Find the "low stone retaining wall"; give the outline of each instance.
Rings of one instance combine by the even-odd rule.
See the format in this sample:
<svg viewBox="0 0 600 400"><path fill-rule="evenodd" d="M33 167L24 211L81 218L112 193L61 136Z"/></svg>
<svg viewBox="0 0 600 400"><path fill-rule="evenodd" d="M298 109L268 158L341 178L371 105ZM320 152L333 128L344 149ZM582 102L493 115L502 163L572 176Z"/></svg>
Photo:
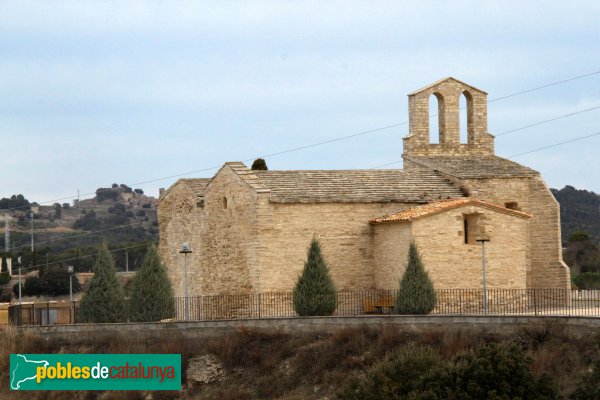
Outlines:
<svg viewBox="0 0 600 400"><path fill-rule="evenodd" d="M45 338L78 341L91 337L106 336L133 335L137 338L159 336L180 335L191 338L212 337L242 330L275 331L285 333L333 333L343 329L364 327L378 329L386 327L393 328L399 332L416 333L458 329L481 333L487 332L500 335L510 335L526 328L539 328L560 327L575 338L600 332L600 318L572 317L495 316L412 316L379 315L371 316L344 317L340 316L324 317L221 320L204 321L144 323L87 324L18 327L26 332L36 333Z"/></svg>

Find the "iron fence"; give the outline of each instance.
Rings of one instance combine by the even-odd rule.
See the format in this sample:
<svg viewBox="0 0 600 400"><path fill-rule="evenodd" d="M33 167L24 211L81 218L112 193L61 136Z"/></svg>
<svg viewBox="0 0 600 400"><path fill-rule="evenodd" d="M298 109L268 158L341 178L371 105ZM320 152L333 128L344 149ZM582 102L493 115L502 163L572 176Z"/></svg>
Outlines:
<svg viewBox="0 0 600 400"><path fill-rule="evenodd" d="M562 316L577 316L600 317L600 290L526 289L491 289L486 291L487 307L487 315ZM175 298L175 314L171 320L210 320L295 317L292 292L280 293L238 294ZM13 304L8 307L8 323L15 325L46 325L79 323L79 303L75 302L49 302ZM397 290L364 290L360 291L337 291L337 306L333 315L344 316L395 314L395 305L399 294ZM471 289L436 289L436 305L429 315L486 315L486 310L483 290ZM128 301L123 308L128 322ZM186 318L186 302L189 316Z"/></svg>

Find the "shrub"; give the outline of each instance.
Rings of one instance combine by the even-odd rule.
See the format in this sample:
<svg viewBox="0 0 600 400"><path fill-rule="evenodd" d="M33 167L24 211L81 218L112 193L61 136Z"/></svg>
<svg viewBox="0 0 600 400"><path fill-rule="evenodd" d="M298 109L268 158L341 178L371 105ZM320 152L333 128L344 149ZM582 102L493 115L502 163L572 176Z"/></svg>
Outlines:
<svg viewBox="0 0 600 400"><path fill-rule="evenodd" d="M12 292L14 293L15 297L18 297L19 293L19 282L18 282L14 284L12 288ZM24 295L24 286L22 281L21 284L21 294Z"/></svg>
<svg viewBox="0 0 600 400"><path fill-rule="evenodd" d="M405 271L400 283L400 287L396 301L395 307L395 311L400 314L427 314L431 312L435 306L436 302L436 295L433 284L423 266L419 252L415 244L411 243L409 248L408 263Z"/></svg>
<svg viewBox="0 0 600 400"><path fill-rule="evenodd" d="M585 272L577 275L573 275L573 282L577 287L577 288L581 290L585 290L600 289L600 273L596 272Z"/></svg>
<svg viewBox="0 0 600 400"><path fill-rule="evenodd" d="M116 270L114 260L108 249L106 243L100 246L93 269L95 274L90 283L87 291L81 300L80 305L80 318L82 322L93 322L100 323L121 322L124 316L123 307L125 300L123 290L116 277Z"/></svg>
<svg viewBox="0 0 600 400"><path fill-rule="evenodd" d="M268 170L268 168L265 160L261 158L256 158L258 159L255 159L251 167L252 170Z"/></svg>
<svg viewBox="0 0 600 400"><path fill-rule="evenodd" d="M155 246L148 247L148 249L141 267L136 273L131 285L130 310L130 317L131 321L145 322L156 321L173 317L175 312L173 292L170 281L161 262Z"/></svg>
<svg viewBox="0 0 600 400"><path fill-rule="evenodd" d="M11 277L7 271L5 272L1 272L0 275L0 285L5 285L9 283L11 279Z"/></svg>
<svg viewBox="0 0 600 400"><path fill-rule="evenodd" d="M330 275L328 266L321 254L320 246L317 240L313 239L309 247L307 261L305 262L303 271L297 282L293 292L293 303L296 313L301 316L316 316L331 315L335 311L337 304L337 296L334 283Z"/></svg>
<svg viewBox="0 0 600 400"><path fill-rule="evenodd" d="M585 373L580 379L577 387L575 391L570 398L573 400L577 400L600 399L600 358L593 363L591 371Z"/></svg>
<svg viewBox="0 0 600 400"><path fill-rule="evenodd" d="M40 280L40 285L41 293L50 296L55 296L70 294L70 280L69 273L65 271L47 271ZM77 293L81 290L81 286L77 276L72 276L72 285L73 293ZM26 290L28 290L28 284L26 281Z"/></svg>
<svg viewBox="0 0 600 400"><path fill-rule="evenodd" d="M42 294L42 290L41 279L35 276L25 278L24 286L22 290L22 294L28 296L38 296Z"/></svg>
<svg viewBox="0 0 600 400"><path fill-rule="evenodd" d="M473 353L458 354L452 361L442 361L432 347L421 347L410 344L395 350L385 359L371 367L364 378L356 380L340 393L340 398L349 399L426 399L433 400L456 399L480 399L503 400L513 399L530 400L550 400L558 398L557 390L547 374L537 378L531 372L531 360L525 356L521 348L513 344L491 343L480 347Z"/></svg>

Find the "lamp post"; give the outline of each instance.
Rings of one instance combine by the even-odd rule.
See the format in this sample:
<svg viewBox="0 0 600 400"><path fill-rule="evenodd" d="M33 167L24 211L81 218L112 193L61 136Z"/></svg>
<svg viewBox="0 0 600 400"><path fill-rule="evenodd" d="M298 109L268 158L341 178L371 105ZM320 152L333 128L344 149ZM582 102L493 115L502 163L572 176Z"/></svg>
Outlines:
<svg viewBox="0 0 600 400"><path fill-rule="evenodd" d="M21 303L22 287L21 264L21 257L18 257L17 260L17 264L19 268L19 272L18 293L18 301L20 305Z"/></svg>
<svg viewBox="0 0 600 400"><path fill-rule="evenodd" d="M476 240L477 242L481 242L482 246L482 263L483 285L483 296L484 314L488 314L487 290L486 285L486 275L485 252L485 243L490 241L490 237L484 233L483 228L480 235Z"/></svg>
<svg viewBox="0 0 600 400"><path fill-rule="evenodd" d="M179 252L184 254L184 294L185 320L189 320L188 288L187 271L187 255L192 252L189 247L189 243L185 242L187 243L183 243L182 248Z"/></svg>
<svg viewBox="0 0 600 400"><path fill-rule="evenodd" d="M70 322L72 323L74 322L73 307L73 295L72 282L72 278L74 271L74 267L72 266L68 266L69 279L69 283L70 305Z"/></svg>

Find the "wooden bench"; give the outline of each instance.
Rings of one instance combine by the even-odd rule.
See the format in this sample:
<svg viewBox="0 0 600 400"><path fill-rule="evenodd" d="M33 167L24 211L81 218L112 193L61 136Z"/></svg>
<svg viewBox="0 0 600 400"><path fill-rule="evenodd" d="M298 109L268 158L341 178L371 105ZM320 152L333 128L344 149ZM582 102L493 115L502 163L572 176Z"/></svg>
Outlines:
<svg viewBox="0 0 600 400"><path fill-rule="evenodd" d="M380 295L377 299L373 299L369 298L363 300L363 305L365 313L370 314L381 314L388 313L394 308L395 304L395 297L390 295Z"/></svg>

